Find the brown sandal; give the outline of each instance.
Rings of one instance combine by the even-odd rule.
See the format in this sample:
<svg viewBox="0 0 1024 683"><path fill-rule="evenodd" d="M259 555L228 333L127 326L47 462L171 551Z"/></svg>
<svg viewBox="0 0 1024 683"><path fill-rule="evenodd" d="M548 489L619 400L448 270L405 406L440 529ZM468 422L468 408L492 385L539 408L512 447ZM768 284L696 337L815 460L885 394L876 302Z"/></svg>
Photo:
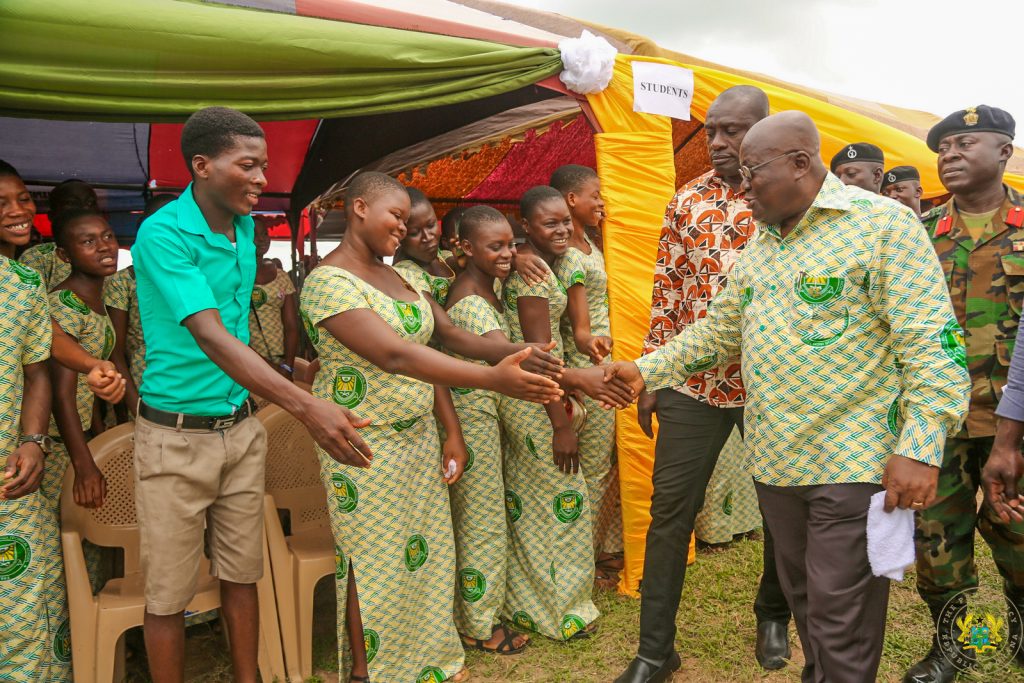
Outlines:
<svg viewBox="0 0 1024 683"><path fill-rule="evenodd" d="M621 572L624 568L624 556L620 553L607 553L603 558L599 558L595 563L597 570L609 573L616 573Z"/></svg>
<svg viewBox="0 0 1024 683"><path fill-rule="evenodd" d="M465 636L461 636L463 641L464 646L487 653L502 655L513 655L518 654L524 651L530 642L528 638L520 647L515 647L514 642L515 638L526 635L512 630L504 624L499 624L492 630L492 636L500 630L504 637L497 647L492 648L485 645L486 641Z"/></svg>
<svg viewBox="0 0 1024 683"><path fill-rule="evenodd" d="M600 568L596 568L594 583L596 587L602 590L612 591L617 589L619 582L619 576L617 572L613 572Z"/></svg>

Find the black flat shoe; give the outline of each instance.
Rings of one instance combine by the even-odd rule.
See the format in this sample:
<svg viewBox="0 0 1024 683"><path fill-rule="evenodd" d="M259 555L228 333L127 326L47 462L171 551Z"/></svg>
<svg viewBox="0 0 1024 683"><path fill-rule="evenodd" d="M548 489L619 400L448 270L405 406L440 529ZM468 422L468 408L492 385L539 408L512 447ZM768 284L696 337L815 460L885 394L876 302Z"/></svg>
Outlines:
<svg viewBox="0 0 1024 683"><path fill-rule="evenodd" d="M667 660L659 667L639 658L634 658L628 667L619 677L615 679L614 683L663 683L670 680L674 672L680 668L681 662L679 654L673 651Z"/></svg>
<svg viewBox="0 0 1024 683"><path fill-rule="evenodd" d="M776 621L766 621L757 626L757 638L755 650L755 657L761 667L766 670L778 670L784 668L792 655L788 637L788 623Z"/></svg>

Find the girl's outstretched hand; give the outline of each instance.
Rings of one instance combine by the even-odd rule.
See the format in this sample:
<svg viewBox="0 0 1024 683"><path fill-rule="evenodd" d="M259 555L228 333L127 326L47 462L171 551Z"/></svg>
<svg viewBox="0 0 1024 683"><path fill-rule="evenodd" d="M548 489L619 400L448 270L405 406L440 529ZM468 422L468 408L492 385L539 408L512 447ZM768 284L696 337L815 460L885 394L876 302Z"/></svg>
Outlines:
<svg viewBox="0 0 1024 683"><path fill-rule="evenodd" d="M511 397L538 403L547 403L560 400L563 393L559 387L558 383L547 377L529 372L520 366L532 354L533 348L529 347L508 356L493 368L495 379L493 390Z"/></svg>

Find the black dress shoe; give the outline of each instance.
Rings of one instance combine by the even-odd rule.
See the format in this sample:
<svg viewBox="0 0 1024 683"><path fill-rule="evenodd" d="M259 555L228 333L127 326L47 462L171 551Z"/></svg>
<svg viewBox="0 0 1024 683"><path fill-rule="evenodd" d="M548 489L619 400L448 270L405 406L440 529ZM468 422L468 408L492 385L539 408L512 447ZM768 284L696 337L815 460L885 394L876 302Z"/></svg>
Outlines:
<svg viewBox="0 0 1024 683"><path fill-rule="evenodd" d="M671 678L674 671L678 670L682 664L679 654L673 651L667 660L659 667L638 657L633 659L629 666L619 677L615 679L614 683L663 683Z"/></svg>
<svg viewBox="0 0 1024 683"><path fill-rule="evenodd" d="M792 655L788 637L788 623L776 621L766 621L759 624L757 628L757 638L755 650L755 656L761 667L767 670L776 670L784 668Z"/></svg>
<svg viewBox="0 0 1024 683"><path fill-rule="evenodd" d="M909 669L902 680L903 683L952 683L956 678L958 670L941 652L937 647L933 646L926 657Z"/></svg>

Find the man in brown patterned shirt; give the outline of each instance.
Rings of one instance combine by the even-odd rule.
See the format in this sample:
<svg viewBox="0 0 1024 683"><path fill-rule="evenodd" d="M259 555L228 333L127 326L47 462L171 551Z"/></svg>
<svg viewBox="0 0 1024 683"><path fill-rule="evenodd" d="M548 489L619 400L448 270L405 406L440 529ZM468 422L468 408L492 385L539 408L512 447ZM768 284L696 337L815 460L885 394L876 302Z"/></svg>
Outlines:
<svg viewBox="0 0 1024 683"><path fill-rule="evenodd" d="M692 374L684 385L650 394L644 392L639 399L639 420L645 433L652 438L652 414L658 415L659 426L653 475L652 522L647 534L638 655L615 683L654 683L667 680L680 665L679 654L673 650L676 616L685 577L687 551L696 516L704 504L705 492L721 450L735 426L742 430L745 393L738 359L723 368ZM742 249L754 238L756 227L740 191L739 147L749 127L770 114L766 93L752 86L738 86L725 91L710 105L705 125L713 170L681 187L667 207L655 269L650 330L644 342L644 353L651 353L705 315L714 296L724 287L729 273ZM765 669L783 668L790 653L787 634L790 612L777 577L771 539L765 527L765 569L754 608L758 623L756 658Z"/></svg>

